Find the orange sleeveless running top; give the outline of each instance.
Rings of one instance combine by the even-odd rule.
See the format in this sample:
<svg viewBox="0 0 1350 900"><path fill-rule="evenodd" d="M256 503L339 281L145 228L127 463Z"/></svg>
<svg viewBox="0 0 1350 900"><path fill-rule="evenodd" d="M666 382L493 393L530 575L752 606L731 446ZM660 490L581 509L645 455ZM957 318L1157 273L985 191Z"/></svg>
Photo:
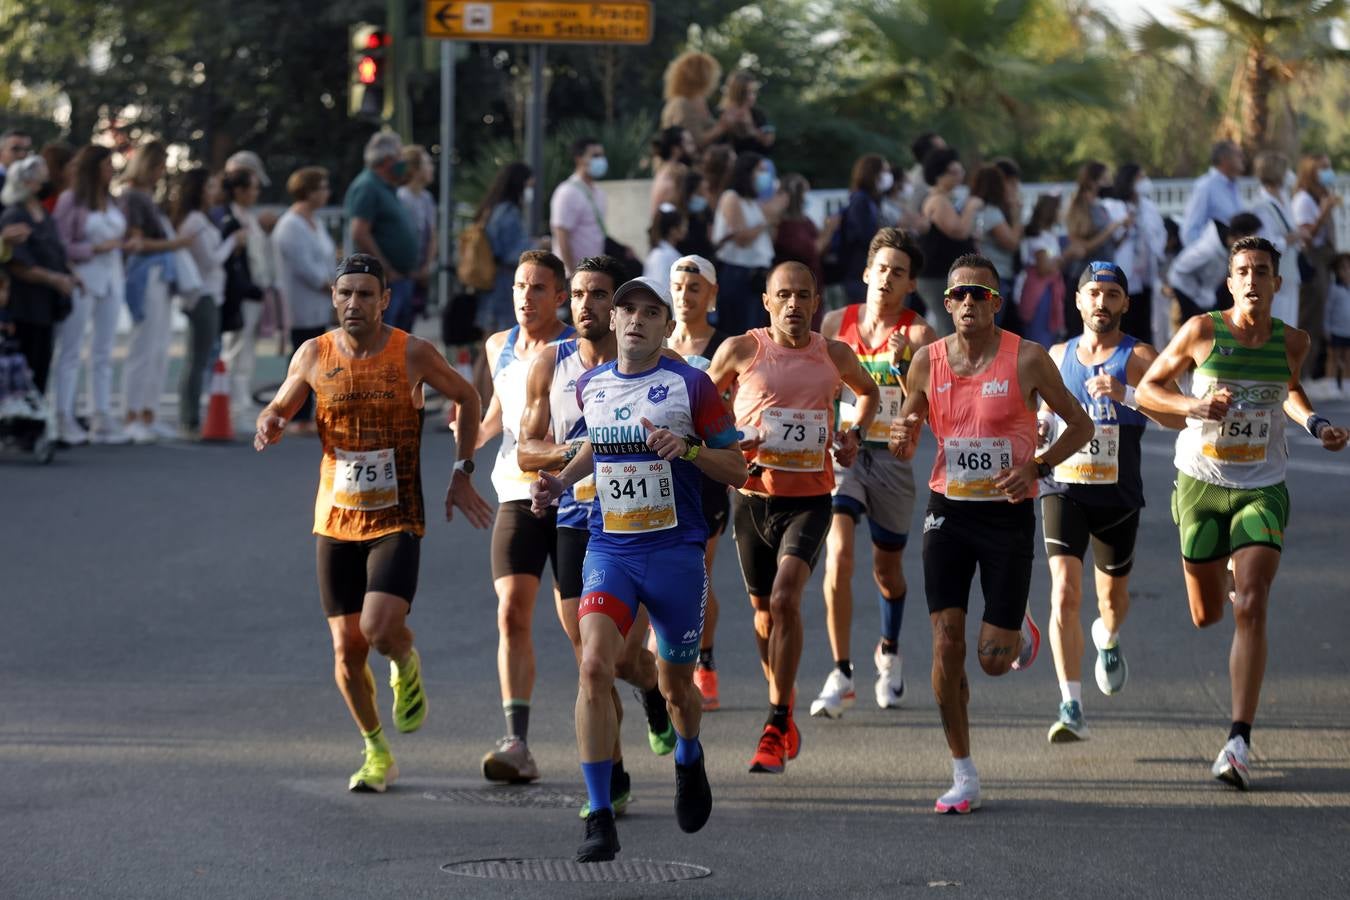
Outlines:
<svg viewBox="0 0 1350 900"><path fill-rule="evenodd" d="M797 350L776 344L766 327L748 331L757 343L756 355L747 370L740 375L733 405L738 429L753 428L763 440L758 449L745 454L752 467L742 491L778 496L815 496L831 493L834 486L833 465L830 456L833 432L833 402L842 379L828 352L826 339L817 332L811 332L809 346Z"/></svg>
<svg viewBox="0 0 1350 900"><path fill-rule="evenodd" d="M419 467L422 420L407 373L407 332L393 328L384 348L374 357L355 359L340 351L333 330L316 339L319 352L314 388L316 400L315 418L323 449L319 486L315 504L314 533L342 540L363 541L402 531L424 535L424 516Z"/></svg>
<svg viewBox="0 0 1350 900"><path fill-rule="evenodd" d="M949 363L946 338L930 344L929 424L939 444L928 486L951 499L980 500L1007 500L992 484L1001 469L1032 461L1037 443L1037 417L1025 404L1016 371L1021 338L1004 330L993 362L981 373L967 377L955 375ZM955 476L955 483L949 485L949 475Z"/></svg>

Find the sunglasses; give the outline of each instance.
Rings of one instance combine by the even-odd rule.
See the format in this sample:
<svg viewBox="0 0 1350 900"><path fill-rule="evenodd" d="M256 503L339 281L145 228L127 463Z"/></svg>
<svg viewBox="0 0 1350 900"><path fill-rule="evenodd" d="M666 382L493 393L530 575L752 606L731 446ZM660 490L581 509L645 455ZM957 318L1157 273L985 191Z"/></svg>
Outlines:
<svg viewBox="0 0 1350 900"><path fill-rule="evenodd" d="M972 284L960 284L949 287L944 294L944 298L958 302L962 301L968 297L976 302L985 302L1001 296L999 291L984 285Z"/></svg>

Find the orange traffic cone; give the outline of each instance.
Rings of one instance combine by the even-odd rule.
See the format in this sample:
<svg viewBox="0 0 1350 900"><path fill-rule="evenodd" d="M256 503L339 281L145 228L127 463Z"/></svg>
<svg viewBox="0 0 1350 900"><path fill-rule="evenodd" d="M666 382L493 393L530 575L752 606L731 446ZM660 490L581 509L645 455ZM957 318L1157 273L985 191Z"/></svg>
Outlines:
<svg viewBox="0 0 1350 900"><path fill-rule="evenodd" d="M230 407L230 385L225 363L221 359L217 359L214 366L210 387L210 394L205 422L201 431L201 439L205 441L233 441L234 435Z"/></svg>

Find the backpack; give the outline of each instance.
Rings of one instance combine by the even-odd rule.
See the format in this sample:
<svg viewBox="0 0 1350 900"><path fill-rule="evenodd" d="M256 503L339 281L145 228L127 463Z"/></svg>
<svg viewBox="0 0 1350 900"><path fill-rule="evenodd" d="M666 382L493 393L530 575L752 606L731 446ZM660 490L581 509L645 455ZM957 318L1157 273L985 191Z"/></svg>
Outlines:
<svg viewBox="0 0 1350 900"><path fill-rule="evenodd" d="M483 224L473 223L464 227L458 236L457 251L457 277L468 290L489 291L494 285L497 266L489 239Z"/></svg>

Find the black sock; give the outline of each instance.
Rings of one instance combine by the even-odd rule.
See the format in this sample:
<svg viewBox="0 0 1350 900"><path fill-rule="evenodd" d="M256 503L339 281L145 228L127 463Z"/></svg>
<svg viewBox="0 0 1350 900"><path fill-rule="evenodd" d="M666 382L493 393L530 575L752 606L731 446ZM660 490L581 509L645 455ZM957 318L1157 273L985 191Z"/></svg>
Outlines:
<svg viewBox="0 0 1350 900"><path fill-rule="evenodd" d="M671 725L665 700L656 686L651 689L643 692L643 703L649 729L658 734L664 734Z"/></svg>
<svg viewBox="0 0 1350 900"><path fill-rule="evenodd" d="M770 704L770 713L766 723L772 725L785 733L788 731L789 705L777 706Z"/></svg>
<svg viewBox="0 0 1350 900"><path fill-rule="evenodd" d="M518 737L523 741L527 739L530 707L527 701L510 701L503 705L508 735Z"/></svg>
<svg viewBox="0 0 1350 900"><path fill-rule="evenodd" d="M716 668L712 647L700 649L697 667L714 672Z"/></svg>
<svg viewBox="0 0 1350 900"><path fill-rule="evenodd" d="M898 655L898 641L889 639L882 637L880 641L881 653L888 655Z"/></svg>
<svg viewBox="0 0 1350 900"><path fill-rule="evenodd" d="M852 678L853 672L853 667L849 659L836 660L836 668L847 678Z"/></svg>
<svg viewBox="0 0 1350 900"><path fill-rule="evenodd" d="M625 786L624 783L627 777L622 759L613 761L611 771L611 792L612 796L618 788Z"/></svg>
<svg viewBox="0 0 1350 900"><path fill-rule="evenodd" d="M1242 737L1245 742L1250 746L1251 742L1251 723L1233 721L1230 730L1229 739L1236 737Z"/></svg>

